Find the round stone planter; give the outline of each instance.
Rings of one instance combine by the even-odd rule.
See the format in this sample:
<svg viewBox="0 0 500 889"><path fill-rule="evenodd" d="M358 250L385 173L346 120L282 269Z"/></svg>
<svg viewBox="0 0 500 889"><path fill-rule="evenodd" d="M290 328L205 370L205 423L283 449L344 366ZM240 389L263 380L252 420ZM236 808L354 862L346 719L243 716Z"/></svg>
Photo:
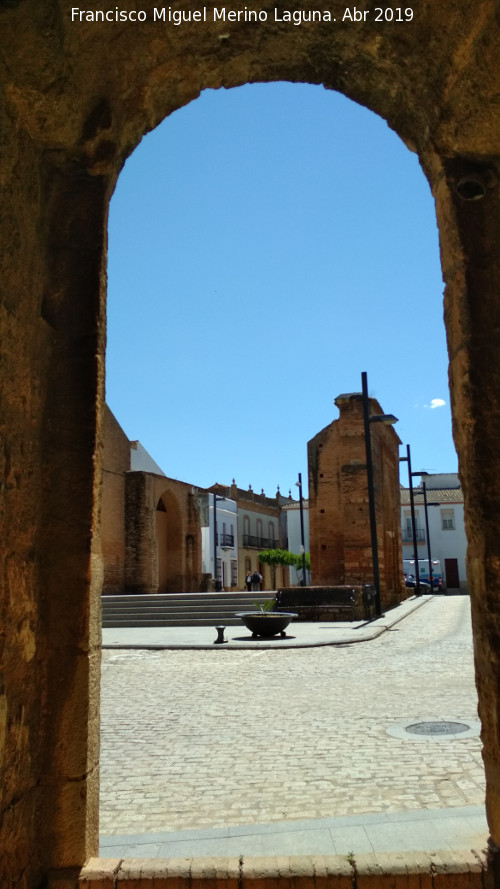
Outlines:
<svg viewBox="0 0 500 889"><path fill-rule="evenodd" d="M253 637L262 636L260 637L270 638L280 633L283 637L286 635L285 630L293 618L297 617L297 613L265 612L245 612L234 615L241 619L243 623L252 633Z"/></svg>

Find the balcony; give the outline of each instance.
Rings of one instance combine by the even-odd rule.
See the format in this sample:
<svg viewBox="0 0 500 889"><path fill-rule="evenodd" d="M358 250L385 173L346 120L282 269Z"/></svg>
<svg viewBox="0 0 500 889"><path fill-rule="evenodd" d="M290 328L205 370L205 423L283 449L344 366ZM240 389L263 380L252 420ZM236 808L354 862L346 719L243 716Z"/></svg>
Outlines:
<svg viewBox="0 0 500 889"><path fill-rule="evenodd" d="M220 533L222 534L217 533L217 545L220 545L221 547L234 548L234 534L224 533Z"/></svg>
<svg viewBox="0 0 500 889"><path fill-rule="evenodd" d="M263 549L274 549L279 547L279 541L269 538L247 535L243 535L243 547Z"/></svg>
<svg viewBox="0 0 500 889"><path fill-rule="evenodd" d="M405 543L413 543L413 537L412 530L407 528L403 528L401 532L402 542ZM418 528L416 531L416 539L417 543L425 543L426 539L425 530Z"/></svg>

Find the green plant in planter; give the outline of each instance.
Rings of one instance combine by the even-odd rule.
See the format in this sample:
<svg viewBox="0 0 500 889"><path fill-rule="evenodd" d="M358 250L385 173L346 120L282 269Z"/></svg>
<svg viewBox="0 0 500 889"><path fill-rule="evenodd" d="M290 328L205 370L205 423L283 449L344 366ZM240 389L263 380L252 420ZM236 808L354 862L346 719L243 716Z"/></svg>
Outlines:
<svg viewBox="0 0 500 889"><path fill-rule="evenodd" d="M275 599L269 599L261 603L255 600L254 604L259 611L263 613L269 612L273 610L273 607L275 603Z"/></svg>

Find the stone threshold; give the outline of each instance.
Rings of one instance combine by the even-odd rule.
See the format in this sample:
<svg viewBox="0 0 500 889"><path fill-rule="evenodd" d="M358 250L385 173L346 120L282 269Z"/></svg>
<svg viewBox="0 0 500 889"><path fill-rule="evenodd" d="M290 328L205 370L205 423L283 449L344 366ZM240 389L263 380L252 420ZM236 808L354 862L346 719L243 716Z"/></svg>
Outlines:
<svg viewBox="0 0 500 889"><path fill-rule="evenodd" d="M357 856L309 856L246 858L197 858L145 859L91 858L76 877L61 873L53 875L49 882L49 889L179 889L198 887L202 889L241 889L246 886L256 889L360 889L461 889L495 889L494 877L484 850L471 850L467 852L397 853L374 853Z"/></svg>

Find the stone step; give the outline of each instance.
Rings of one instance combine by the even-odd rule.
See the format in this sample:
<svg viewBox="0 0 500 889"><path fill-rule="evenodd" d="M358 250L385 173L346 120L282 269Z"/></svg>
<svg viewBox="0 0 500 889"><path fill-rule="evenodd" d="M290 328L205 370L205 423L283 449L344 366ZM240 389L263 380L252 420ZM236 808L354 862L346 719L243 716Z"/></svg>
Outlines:
<svg viewBox="0 0 500 889"><path fill-rule="evenodd" d="M119 619L136 616L142 619L152 619L161 617L166 615L174 619L185 616L195 619L206 618L211 620L217 616L225 616L232 617L236 613L240 611L245 611L254 612L259 609L246 607L235 607L231 608L213 608L203 609L197 608L183 609L179 608L173 609L166 609L166 608L154 610L148 609L140 609L118 610L110 612L106 612L103 617L111 617Z"/></svg>
<svg viewBox="0 0 500 889"><path fill-rule="evenodd" d="M182 613L207 613L209 614L218 612L222 613L245 610L255 611L259 609L251 603L232 603L227 605L212 605L204 607L200 605L186 606L176 605L172 607L165 606L156 608L152 606L148 606L144 608L138 607L129 607L123 606L113 609L103 609L103 613L108 614L122 614L126 613L133 614L149 614L154 615L162 612L175 614Z"/></svg>
<svg viewBox="0 0 500 889"><path fill-rule="evenodd" d="M123 620L115 619L109 622L103 620L103 628L138 627L214 627L219 625L230 626L239 626L243 627L241 620L232 616L233 617L222 616L216 619L205 618L195 619L184 618L172 619L166 617L158 618L142 619L136 616L132 616Z"/></svg>
<svg viewBox="0 0 500 889"><path fill-rule="evenodd" d="M242 622L234 616L237 611L257 611L256 603L262 603L275 596L273 592L259 593L227 593L132 595L102 596L102 624L105 628L126 626L213 626L220 624L235 626Z"/></svg>

